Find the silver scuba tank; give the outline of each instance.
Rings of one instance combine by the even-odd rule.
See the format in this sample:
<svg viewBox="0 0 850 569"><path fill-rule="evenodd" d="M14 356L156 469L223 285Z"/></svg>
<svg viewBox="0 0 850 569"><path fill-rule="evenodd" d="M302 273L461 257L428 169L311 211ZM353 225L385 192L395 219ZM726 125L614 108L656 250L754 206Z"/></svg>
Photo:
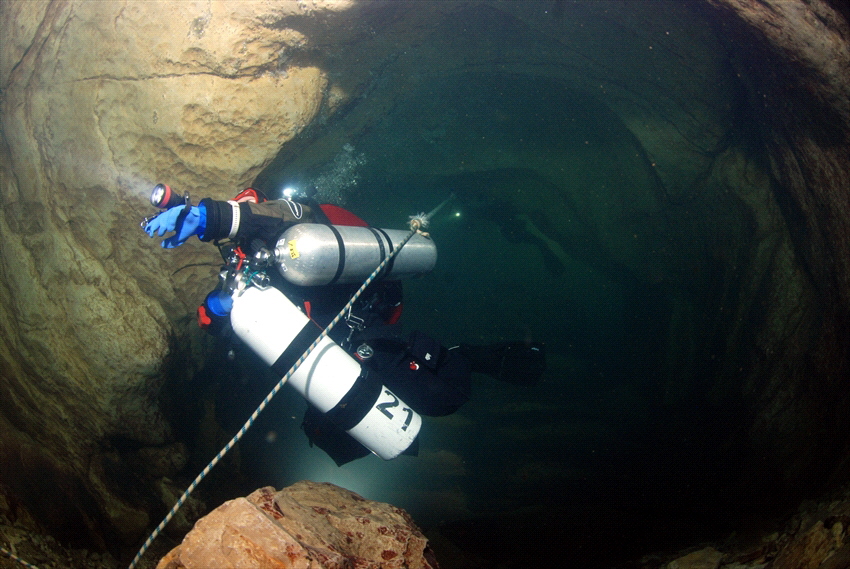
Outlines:
<svg viewBox="0 0 850 569"><path fill-rule="evenodd" d="M284 278L295 285L306 286L362 282L392 252L395 246L407 236L408 231L367 227L314 224L296 224L283 233L276 244L275 253L276 265ZM436 263L437 255L436 246L431 239L417 234L411 239L387 266L384 271L385 278L397 279L419 275L431 271Z"/></svg>

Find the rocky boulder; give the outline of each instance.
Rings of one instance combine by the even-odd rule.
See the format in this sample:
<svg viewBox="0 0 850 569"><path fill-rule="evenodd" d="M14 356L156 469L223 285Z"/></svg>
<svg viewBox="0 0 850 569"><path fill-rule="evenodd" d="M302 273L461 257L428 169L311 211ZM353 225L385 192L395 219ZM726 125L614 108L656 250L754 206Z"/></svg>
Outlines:
<svg viewBox="0 0 850 569"><path fill-rule="evenodd" d="M280 491L269 488L258 489L246 498L239 498L225 503L200 520L180 544L161 560L156 569L248 568L339 569L346 567L369 569L434 569L438 567L429 549L427 540L405 511L385 503L369 501L354 493L334 485L302 481Z"/></svg>
<svg viewBox="0 0 850 569"><path fill-rule="evenodd" d="M676 556L674 560L665 561L650 556L644 559L641 565L644 569L763 569L767 567L771 569L843 569L850 566L850 542L847 531L850 520L850 492L845 488L820 502L808 501L803 503L795 514L782 525L773 531L762 528L761 532L754 534L746 532L730 536L725 543L708 546Z"/></svg>

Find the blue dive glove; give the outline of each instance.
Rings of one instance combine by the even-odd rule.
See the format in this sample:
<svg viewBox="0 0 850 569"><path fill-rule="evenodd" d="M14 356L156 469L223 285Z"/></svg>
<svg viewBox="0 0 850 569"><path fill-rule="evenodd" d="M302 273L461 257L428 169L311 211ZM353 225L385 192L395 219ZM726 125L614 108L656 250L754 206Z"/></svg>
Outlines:
<svg viewBox="0 0 850 569"><path fill-rule="evenodd" d="M175 231L175 234L163 240L161 244L163 248L174 248L182 244L193 235L202 235L205 229L206 221L206 209L201 206L191 206L188 212L183 217L182 224L177 227L181 215L187 206L183 205L171 208L152 219L144 228L145 232L152 238L155 234L161 236L170 231Z"/></svg>

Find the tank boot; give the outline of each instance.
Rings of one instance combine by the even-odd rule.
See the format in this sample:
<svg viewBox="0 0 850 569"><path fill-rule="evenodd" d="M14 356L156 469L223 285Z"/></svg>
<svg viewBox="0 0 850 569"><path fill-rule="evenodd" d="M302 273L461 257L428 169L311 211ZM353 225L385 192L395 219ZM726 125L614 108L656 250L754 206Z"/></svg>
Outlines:
<svg viewBox="0 0 850 569"><path fill-rule="evenodd" d="M503 342L480 346L476 346L463 344L456 347L468 360L473 372L487 374L499 380L518 385L533 385L538 382L546 368L545 355L545 345L541 342Z"/></svg>

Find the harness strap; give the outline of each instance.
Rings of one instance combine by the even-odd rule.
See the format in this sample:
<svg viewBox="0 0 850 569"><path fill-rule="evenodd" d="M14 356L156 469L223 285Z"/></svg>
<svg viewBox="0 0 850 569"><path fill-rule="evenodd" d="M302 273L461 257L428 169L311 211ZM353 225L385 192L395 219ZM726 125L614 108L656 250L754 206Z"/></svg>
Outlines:
<svg viewBox="0 0 850 569"><path fill-rule="evenodd" d="M191 209L191 200L187 193L185 201L185 206L179 214L175 222L175 229L176 235L180 235L184 223Z"/></svg>

